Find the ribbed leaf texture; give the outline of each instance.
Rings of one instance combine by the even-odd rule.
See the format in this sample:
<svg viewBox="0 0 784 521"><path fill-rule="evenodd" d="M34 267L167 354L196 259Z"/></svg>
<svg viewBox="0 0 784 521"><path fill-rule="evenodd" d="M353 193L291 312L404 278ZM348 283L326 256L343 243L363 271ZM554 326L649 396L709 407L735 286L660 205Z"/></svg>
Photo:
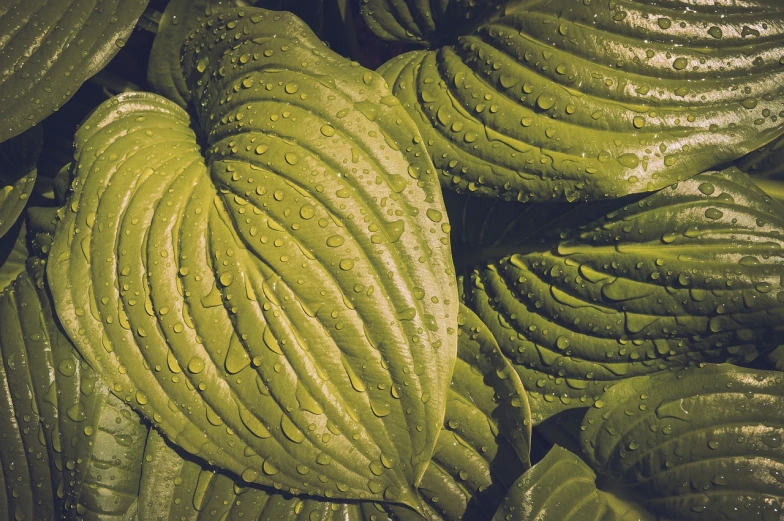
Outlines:
<svg viewBox="0 0 784 521"><path fill-rule="evenodd" d="M782 206L763 193L741 172L733 168L720 172L708 172L649 195L579 205L523 204L455 196L448 199L452 224L456 228L455 249L463 302L482 318L520 374L531 399L531 406L536 423L563 408L589 406L609 386L625 378L698 362L748 362L778 345L784 307L782 248L784 237L784 212Z"/></svg>
<svg viewBox="0 0 784 521"><path fill-rule="evenodd" d="M213 14L223 9L252 5L269 9L280 9L294 13L314 27L320 26L323 15L323 7L320 0L170 0L161 16L154 42L150 53L148 69L148 82L152 90L174 101L184 108L191 100L191 94L185 82L180 65L181 53L187 35Z"/></svg>
<svg viewBox="0 0 784 521"><path fill-rule="evenodd" d="M491 519L502 500L507 489L528 466L530 423L524 392L519 380L503 357L489 332L469 310L461 311L460 337L457 367L452 381L444 423L433 458L418 489L426 504L425 517L432 521L474 521ZM168 443L153 430L147 444L139 496L139 521L166 521L183 517L197 521L216 519L306 519L310 521L417 521L423 519L409 509L371 502L349 503L323 501L311 498L296 497L249 485L223 472L207 466Z"/></svg>
<svg viewBox="0 0 784 521"><path fill-rule="evenodd" d="M68 101L82 83L103 68L124 45L136 22L146 7L148 0L106 0L99 2L92 0L4 0L0 7L0 123L0 143L37 124Z"/></svg>
<svg viewBox="0 0 784 521"><path fill-rule="evenodd" d="M45 286L43 261L31 258L27 268L0 295L0 353L4 362L0 368L0 431L2 438L0 485L5 489L0 495L0 520L45 520L124 521L134 514L144 446L148 429L131 409L110 393L107 387L77 354L54 318L49 294Z"/></svg>
<svg viewBox="0 0 784 521"><path fill-rule="evenodd" d="M585 454L596 471L624 482L639 495L639 500L651 510L682 520L773 520L781 518L784 499L783 399L782 372L757 371L721 364L675 371L630 379L611 388L585 416L581 436Z"/></svg>
<svg viewBox="0 0 784 521"><path fill-rule="evenodd" d="M252 482L325 497L396 501L419 508L416 488L431 457L442 422L457 346L457 295L447 233L449 227L435 174L414 125L378 76L330 52L301 21L288 14L249 8L221 12L190 37L183 61L208 143L206 167L186 113L173 103L152 94L128 94L101 106L78 131L74 192L53 239L49 274L61 319L80 350L112 388L183 448Z"/></svg>
<svg viewBox="0 0 784 521"><path fill-rule="evenodd" d="M417 44L430 47L439 45L455 37L468 32L479 23L489 18L497 17L503 13L508 0L439 0L435 1L407 0L361 0L360 11L370 29L382 39Z"/></svg>
<svg viewBox="0 0 784 521"><path fill-rule="evenodd" d="M594 200L659 189L740 157L784 133L781 116L784 91L784 5L777 0L735 1L543 0L525 3L513 13L460 38L457 44L434 51L417 51L396 57L379 69L419 126L445 188L521 201Z"/></svg>
<svg viewBox="0 0 784 521"><path fill-rule="evenodd" d="M589 466L576 455L567 450L555 445L544 458L518 479L510 489L501 507L493 517L493 521L619 521L627 519L647 520L645 513L632 517L624 517L627 511L622 505L607 500L604 494L598 490L595 481L596 475Z"/></svg>

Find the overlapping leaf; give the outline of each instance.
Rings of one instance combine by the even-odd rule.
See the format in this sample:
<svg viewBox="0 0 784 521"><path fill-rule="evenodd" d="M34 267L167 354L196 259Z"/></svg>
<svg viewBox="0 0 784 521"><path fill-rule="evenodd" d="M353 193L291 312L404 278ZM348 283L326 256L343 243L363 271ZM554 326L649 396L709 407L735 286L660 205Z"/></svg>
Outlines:
<svg viewBox="0 0 784 521"><path fill-rule="evenodd" d="M77 354L56 323L44 282L42 261L32 259L26 270L0 294L0 352L3 362L0 372L0 393L3 403L0 414L3 449L0 453L0 483L5 490L0 495L0 519L17 520L124 520L134 512L147 429L133 411L114 396Z"/></svg>
<svg viewBox="0 0 784 521"><path fill-rule="evenodd" d="M323 6L320 0L255 0L248 2L244 0L170 0L162 14L149 59L148 81L154 91L174 101L185 108L191 99L191 93L185 82L180 65L181 53L186 37L190 31L197 27L214 13L227 8L251 5L271 9L281 9L297 14L313 27L319 26L323 15Z"/></svg>
<svg viewBox="0 0 784 521"><path fill-rule="evenodd" d="M0 144L0 237L1 239L16 222L26 205L35 184L37 175L37 164L42 144L42 127L35 127L14 138Z"/></svg>
<svg viewBox="0 0 784 521"><path fill-rule="evenodd" d="M590 409L584 418L581 438L585 453L594 468L633 487L642 502L651 509L677 519L690 520L726 519L765 520L780 518L784 499L784 398L783 373L758 371L723 364L662 373L630 379L615 386L602 397L602 407Z"/></svg>
<svg viewBox="0 0 784 521"><path fill-rule="evenodd" d="M507 489L528 466L528 443L530 432L525 394L519 380L501 354L491 335L469 310L461 312L461 331L457 366L452 382L443 429L440 434L433 459L427 469L419 490L426 502L426 518L432 520L489 520L501 502ZM309 498L294 497L251 486L224 473L205 466L169 444L153 430L147 444L139 497L139 521L165 521L184 517L198 521L225 517L229 519L307 519L311 521L379 521L383 520L414 521L422 518L408 509L368 502L354 503L332 503Z"/></svg>
<svg viewBox="0 0 784 521"><path fill-rule="evenodd" d="M328 497L382 499L419 506L415 488L430 460L443 419L456 348L457 298L447 233L448 224L434 171L414 126L379 76L331 53L303 23L289 14L250 9L225 11L192 37L183 61L209 149L206 168L185 112L154 94L123 95L99 108L78 131L75 191L55 235L49 272L61 319L77 345L119 396L127 399L181 447L252 482Z"/></svg>
<svg viewBox="0 0 784 521"><path fill-rule="evenodd" d="M361 0L361 13L371 30L383 39L432 46L468 32L486 18L497 16L503 12L507 0L486 0L479 2L472 0L441 0L437 2L410 0Z"/></svg>
<svg viewBox="0 0 784 521"><path fill-rule="evenodd" d="M21 218L11 229L9 233L0 238L0 290L5 288L13 282L19 274L25 269L25 265L29 255L26 238L27 230L24 222Z"/></svg>
<svg viewBox="0 0 784 521"><path fill-rule="evenodd" d="M734 168L719 172L708 172L650 195L577 205L528 205L454 196L456 203L450 207L451 220L458 231L455 249L463 300L488 325L508 358L513 361L530 396L536 422L563 408L589 406L606 388L621 379L700 361L748 361L779 345L784 309L782 245L784 238L784 214L781 207L752 184L746 175Z"/></svg>
<svg viewBox="0 0 784 521"><path fill-rule="evenodd" d="M717 7L712 2L617 0L571 1L543 0L526 3L515 13L483 26L454 45L435 51L417 51L399 56L379 69L419 126L445 188L521 201L594 200L658 189L740 157L784 133L781 114L784 97L784 6L776 0L755 1Z"/></svg>
<svg viewBox="0 0 784 521"><path fill-rule="evenodd" d="M82 83L105 66L121 48L149 0L108 0L98 3L93 0L7 0L0 7L0 122L0 141L6 140L35 125L62 106L76 91Z"/></svg>
<svg viewBox="0 0 784 521"><path fill-rule="evenodd" d="M510 489L502 505L493 517L493 521L620 521L624 519L649 520L648 516L643 511L633 518L624 517L628 510L621 504L609 501L607 496L597 489L595 473L576 455L567 450L555 445L544 458L518 479Z"/></svg>

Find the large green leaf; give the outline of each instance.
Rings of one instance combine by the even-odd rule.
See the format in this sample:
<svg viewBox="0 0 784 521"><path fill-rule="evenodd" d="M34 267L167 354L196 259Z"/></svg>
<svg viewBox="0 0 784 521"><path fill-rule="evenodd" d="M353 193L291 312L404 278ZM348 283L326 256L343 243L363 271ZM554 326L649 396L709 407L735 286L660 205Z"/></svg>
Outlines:
<svg viewBox="0 0 784 521"><path fill-rule="evenodd" d="M502 505L493 517L493 521L638 521L654 519L645 512L615 501L609 496L598 490L595 482L596 476L589 466L573 453L555 445L544 458L518 479L510 489Z"/></svg>
<svg viewBox="0 0 784 521"><path fill-rule="evenodd" d="M462 310L457 367L453 377L444 423L433 458L418 489L426 502L425 517L433 521L475 521L491 519L508 488L528 466L528 443L531 428L523 389L518 378L503 357L489 332L469 310ZM407 509L375 503L333 503L291 496L252 486L223 472L207 466L167 442L153 430L147 443L139 497L139 521L162 521L185 518L197 521L212 519L306 519L310 521L379 521L391 518L397 521L415 521L421 518Z"/></svg>
<svg viewBox="0 0 784 521"><path fill-rule="evenodd" d="M55 234L48 270L61 319L82 353L114 389L183 448L252 482L328 497L390 500L417 505L416 488L429 461L442 423L455 356L458 301L447 232L449 227L435 174L414 125L378 76L334 54L299 20L288 14L249 8L224 12L195 34L183 60L209 146L206 167L186 113L173 103L153 94L125 94L101 106L78 131L74 192Z"/></svg>
<svg viewBox="0 0 784 521"><path fill-rule="evenodd" d="M784 497L784 450L782 440L784 433L784 389L781 372L761 372L723 364L662 373L630 379L611 388L602 398L603 407L590 409L584 418L581 439L587 457L597 471L622 481L639 493L640 500L652 510L683 520L741 519L745 521L780 519Z"/></svg>
<svg viewBox="0 0 784 521"><path fill-rule="evenodd" d="M784 4L776 0L723 3L721 8L708 1L539 0L527 3L516 13L483 26L454 45L435 51L417 51L396 57L379 70L417 122L445 187L467 192L522 201L593 200L658 189L738 158L784 133L784 122L779 115L784 97Z"/></svg>
<svg viewBox="0 0 784 521"><path fill-rule="evenodd" d="M17 135L35 125L62 106L76 91L82 83L105 66L124 44L149 0L107 0L97 3L93 0L5 0L0 6L0 122L0 142Z"/></svg>
<svg viewBox="0 0 784 521"><path fill-rule="evenodd" d="M432 46L437 45L469 31L483 20L496 16L503 12L507 0L485 0L478 2L474 0L440 0L436 2L413 0L361 0L361 13L371 30L383 39Z"/></svg>
<svg viewBox="0 0 784 521"><path fill-rule="evenodd" d="M215 12L228 8L251 5L271 9L284 9L299 16L314 28L320 27L323 16L323 6L321 0L170 0L162 14L149 59L148 74L148 81L154 91L174 101L184 108L191 100L191 94L183 76L180 64L182 48L189 32L200 25Z"/></svg>
<svg viewBox="0 0 784 521"><path fill-rule="evenodd" d="M43 134L41 126L36 126L10 140L0 143L0 238L2 238L17 221L25 207L35 184L37 175L37 162L41 151Z"/></svg>
<svg viewBox="0 0 784 521"><path fill-rule="evenodd" d="M455 251L463 301L482 318L520 374L531 399L531 406L536 422L564 408L589 406L606 388L621 379L697 362L748 361L779 345L784 311L782 244L784 237L784 208L764 194L741 172L733 168L720 172L708 172L649 195L583 204L528 204L454 196L449 200L451 221L456 228Z"/></svg>
<svg viewBox="0 0 784 521"><path fill-rule="evenodd" d="M75 352L73 346L62 333L52 313L50 298L43 280L44 262L32 258L27 267L0 295L0 353L4 362L0 370L0 392L3 402L0 412L0 430L3 440L0 481L6 490L0 497L0 519L29 520L125 520L135 509L144 443L148 430L133 411L114 396Z"/></svg>

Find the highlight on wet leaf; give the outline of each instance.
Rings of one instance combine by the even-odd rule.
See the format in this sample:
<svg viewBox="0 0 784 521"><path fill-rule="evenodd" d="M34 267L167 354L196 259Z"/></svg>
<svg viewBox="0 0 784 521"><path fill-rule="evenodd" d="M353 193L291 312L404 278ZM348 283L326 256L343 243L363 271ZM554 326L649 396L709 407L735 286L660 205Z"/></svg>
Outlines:
<svg viewBox="0 0 784 521"><path fill-rule="evenodd" d="M724 518L728 512L736 518L750 521L776 519L781 515L784 498L784 429L780 421L784 407L782 372L761 371L720 364L671 371L629 379L615 386L602 396L603 407L590 409L583 420L581 438L585 454L596 471L627 485L638 501L653 511L672 518L693 521Z"/></svg>
<svg viewBox="0 0 784 521"><path fill-rule="evenodd" d="M302 22L288 14L248 8L220 12L190 37L183 63L208 149L206 165L186 112L155 94L124 94L100 106L77 132L73 192L55 234L48 271L62 323L77 346L115 393L151 421L182 449L247 480L287 491L331 498L383 500L422 509L416 490L433 453L442 423L457 345L457 296L448 238L449 226L435 174L415 127L378 75L332 53Z"/></svg>
<svg viewBox="0 0 784 521"><path fill-rule="evenodd" d="M299 16L314 29L322 25L323 11L322 0L169 0L161 16L156 35L150 53L147 77L151 90L168 98L184 108L191 100L191 94L183 76L180 64L182 49L190 32L201 24L214 13L226 8L254 6L264 8L289 11Z"/></svg>
<svg viewBox="0 0 784 521"><path fill-rule="evenodd" d="M456 44L432 51L416 51L398 56L379 69L418 125L445 188L479 195L523 201L594 200L659 189L736 159L784 134L784 120L780 115L784 93L784 47L783 4L773 0L754 1L732 7L732 16L712 4L682 0L662 2L596 0L591 2L540 0L509 8L512 13L459 38Z"/></svg>
<svg viewBox="0 0 784 521"><path fill-rule="evenodd" d="M498 349L490 334L470 311L462 309L458 360L448 397L446 414L433 457L418 490L425 503L424 518L433 521L469 521L490 520L503 499L507 489L530 465L528 458L531 422L527 420L525 394L519 380ZM407 508L374 502L346 503L313 498L298 497L257 487L197 460L161 437L156 431L152 430L146 446L139 496L139 521L165 521L191 515L198 520L225 516L230 519L306 518L312 521L387 521L420 521L422 517Z"/></svg>
<svg viewBox="0 0 784 521"><path fill-rule="evenodd" d="M563 409L593 405L605 389L625 378L701 362L747 363L779 345L784 311L782 244L784 237L784 210L735 167L719 172L708 172L654 193L586 204L529 204L456 196L446 198L454 231L453 241L462 301L485 322L520 375L528 394L536 424Z"/></svg>
<svg viewBox="0 0 784 521"><path fill-rule="evenodd" d="M0 108L0 142L18 135L37 124L67 102L84 82L104 67L125 44L137 20L146 7L148 0L107 0L97 3L93 0L50 0L46 1L6 0L0 8Z"/></svg>

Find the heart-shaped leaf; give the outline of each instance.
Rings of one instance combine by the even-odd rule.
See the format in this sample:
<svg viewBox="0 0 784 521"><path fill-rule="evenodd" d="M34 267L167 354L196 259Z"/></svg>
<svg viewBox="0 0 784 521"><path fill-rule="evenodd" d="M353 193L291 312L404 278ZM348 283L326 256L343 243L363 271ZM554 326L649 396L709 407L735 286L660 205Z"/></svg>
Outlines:
<svg viewBox="0 0 784 521"><path fill-rule="evenodd" d="M419 51L398 56L379 69L420 128L445 188L521 201L594 200L658 189L738 158L784 133L780 115L784 93L784 4L776 0L761 0L733 4L731 16L711 3L676 0L665 2L600 0L570 1L541 0L523 3L518 12L487 24L452 45L433 52Z"/></svg>
<svg viewBox="0 0 784 521"><path fill-rule="evenodd" d="M456 229L455 250L463 301L488 325L508 358L514 363L529 394L536 423L564 408L589 406L609 386L625 378L698 362L748 361L779 345L784 309L782 242L784 238L784 210L761 191L743 173L733 168L720 172L708 172L649 195L579 205L528 204L458 197L449 198L450 218Z"/></svg>
<svg viewBox="0 0 784 521"><path fill-rule="evenodd" d="M773 371L763 372L723 364L661 373L627 380L611 388L584 417L581 436L584 452L597 472L611 476L633 488L643 503L652 510L683 520L733 519L754 520L779 519L784 501L784 399L783 373Z"/></svg>
<svg viewBox="0 0 784 521"><path fill-rule="evenodd" d="M32 127L57 110L73 95L81 84L105 66L124 44L149 0L108 0L98 4L93 0L7 0L0 8L0 119L0 143Z"/></svg>
<svg viewBox="0 0 784 521"><path fill-rule="evenodd" d="M518 378L500 352L493 338L472 312L462 309L457 365L451 385L444 424L431 462L418 489L425 502L425 517L430 520L459 521L489 520L503 499L507 489L528 466L528 447L531 427L524 392ZM392 519L397 521L420 520L418 515L405 508L368 502L340 503L291 496L253 486L207 466L167 442L153 430L147 443L139 497L139 521L163 521L185 517L199 521L224 516L229 519L307 519L311 521L378 521Z"/></svg>
<svg viewBox="0 0 784 521"><path fill-rule="evenodd" d="M442 423L455 356L458 301L447 233L449 229L435 173L413 124L378 75L334 54L300 21L289 14L248 8L221 12L193 36L183 60L209 148L206 167L186 113L171 102L151 94L125 94L100 107L78 131L75 190L54 236L49 273L60 316L74 342L111 387L184 449L253 482L326 497L397 501L419 508L416 488L429 462Z"/></svg>

